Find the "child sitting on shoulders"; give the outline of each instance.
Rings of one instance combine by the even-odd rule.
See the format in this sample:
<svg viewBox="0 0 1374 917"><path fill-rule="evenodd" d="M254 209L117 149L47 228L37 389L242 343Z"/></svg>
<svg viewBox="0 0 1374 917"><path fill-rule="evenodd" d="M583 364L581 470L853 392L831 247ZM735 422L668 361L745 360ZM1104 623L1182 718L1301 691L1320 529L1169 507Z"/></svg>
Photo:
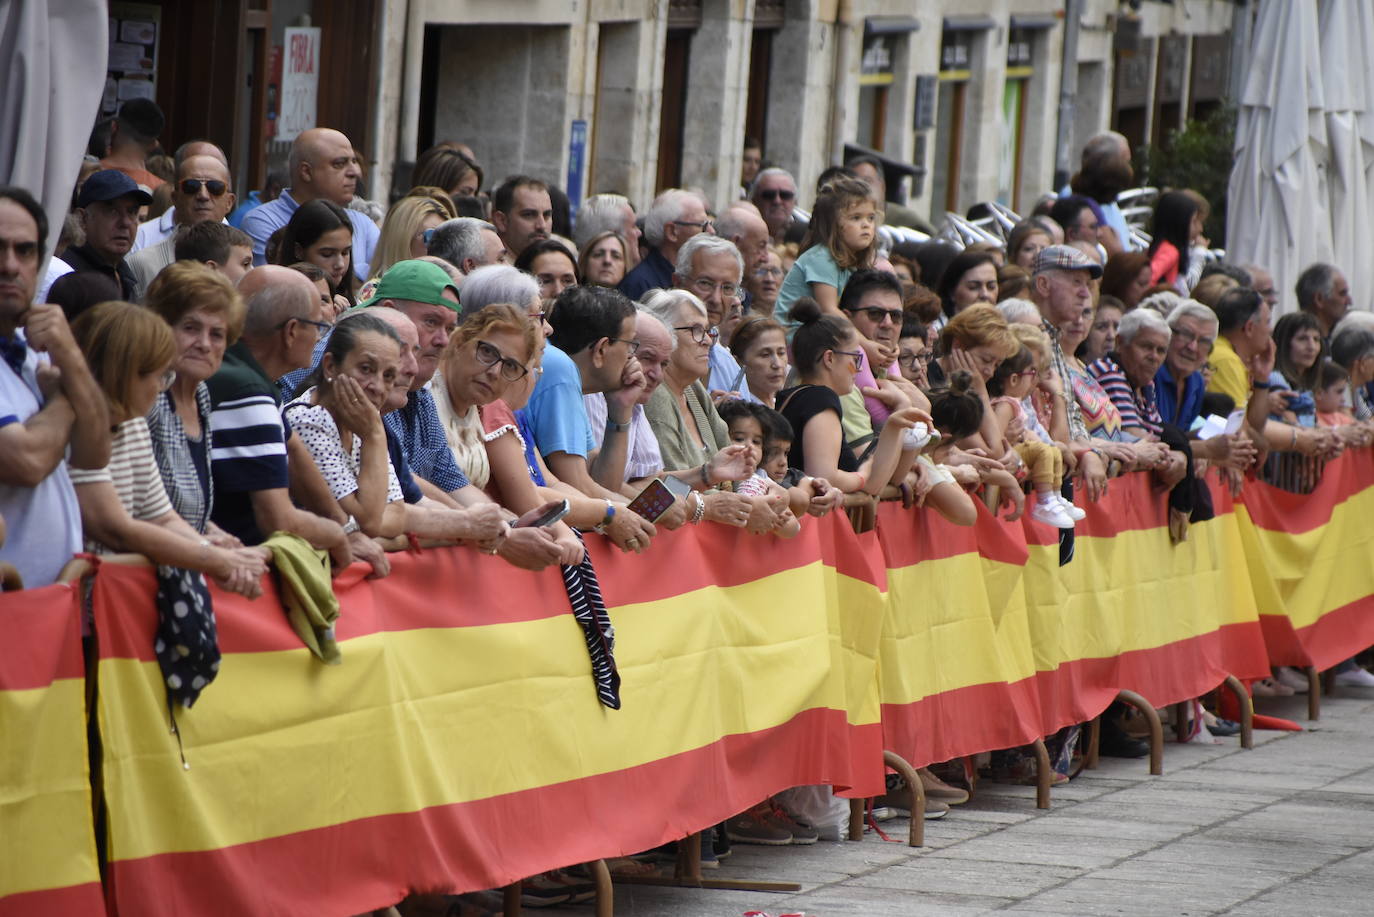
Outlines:
<svg viewBox="0 0 1374 917"><path fill-rule="evenodd" d="M1031 513L1032 518L1061 529L1071 529L1085 514L1060 494L1063 485L1064 463L1062 452L1053 444L1037 438L1028 430L1029 418L1024 403L1036 386L1038 370L1031 350L1023 345L1019 352L999 365L987 385L994 413L1003 436L1027 467L1036 497Z"/></svg>

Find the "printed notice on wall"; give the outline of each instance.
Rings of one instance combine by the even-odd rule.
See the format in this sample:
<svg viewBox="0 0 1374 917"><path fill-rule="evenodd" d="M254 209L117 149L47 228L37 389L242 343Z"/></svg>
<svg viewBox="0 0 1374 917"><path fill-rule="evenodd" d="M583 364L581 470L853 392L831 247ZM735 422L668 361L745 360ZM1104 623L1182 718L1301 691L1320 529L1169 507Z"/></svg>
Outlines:
<svg viewBox="0 0 1374 917"><path fill-rule="evenodd" d="M316 125L319 73L320 28L316 27L291 27L284 30L282 61L281 107L276 128L275 141L292 141L303 131L313 129Z"/></svg>
<svg viewBox="0 0 1374 917"><path fill-rule="evenodd" d="M124 101L135 98L155 99L161 8L155 4L114 2L109 5L107 78L101 105L101 116L114 116Z"/></svg>

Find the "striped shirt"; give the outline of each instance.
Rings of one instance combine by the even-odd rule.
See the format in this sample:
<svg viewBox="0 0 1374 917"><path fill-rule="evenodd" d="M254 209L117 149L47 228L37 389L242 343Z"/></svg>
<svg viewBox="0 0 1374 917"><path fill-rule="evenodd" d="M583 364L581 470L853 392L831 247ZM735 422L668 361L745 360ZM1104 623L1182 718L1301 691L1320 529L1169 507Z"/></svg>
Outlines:
<svg viewBox="0 0 1374 917"><path fill-rule="evenodd" d="M288 431L279 412L275 385L241 340L227 350L220 370L207 382L212 405L209 427L212 439L210 462L216 499L211 516L215 523L247 544L259 544L265 536L258 529L249 494L254 492L287 488L289 484L286 444Z"/></svg>
<svg viewBox="0 0 1374 917"><path fill-rule="evenodd" d="M1087 366L1088 372L1096 379L1120 413L1122 427L1128 429L1143 429L1150 433L1158 435L1162 430L1163 422L1159 412L1155 395L1155 385L1153 381L1138 389L1131 385L1113 354L1109 354Z"/></svg>
<svg viewBox="0 0 1374 917"><path fill-rule="evenodd" d="M155 457L146 418L134 417L119 424L113 433L110 463L103 469L70 469L69 473L74 486L108 483L113 486L121 504L134 520L151 521L173 511L165 490ZM94 553L114 553L114 549L87 538L86 549Z"/></svg>

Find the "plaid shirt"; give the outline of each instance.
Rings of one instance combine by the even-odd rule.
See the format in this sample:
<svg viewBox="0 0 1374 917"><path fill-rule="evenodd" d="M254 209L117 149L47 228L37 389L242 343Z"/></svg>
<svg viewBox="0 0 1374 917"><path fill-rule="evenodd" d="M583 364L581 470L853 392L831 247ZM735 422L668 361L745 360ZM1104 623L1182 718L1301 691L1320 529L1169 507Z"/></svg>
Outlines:
<svg viewBox="0 0 1374 917"><path fill-rule="evenodd" d="M213 479L208 467L211 445L210 421L211 403L207 385L202 382L194 390L204 447L198 454L189 446L184 426L179 416L170 391L160 393L146 417L154 455L167 495L175 511L198 532L205 533L213 505L214 492ZM197 454L205 465L198 469L195 462Z"/></svg>
<svg viewBox="0 0 1374 917"><path fill-rule="evenodd" d="M469 480L457 463L450 447L432 395L426 387L409 393L406 406L384 415L383 422L400 444L407 463L415 474L450 493L468 485Z"/></svg>
<svg viewBox="0 0 1374 917"><path fill-rule="evenodd" d="M1077 441L1085 441L1090 438L1076 399L1072 397L1071 375L1059 342L1060 330L1046 320L1042 319L1042 329L1051 341L1051 361L1055 371L1065 388L1065 397L1068 425L1071 439Z"/></svg>

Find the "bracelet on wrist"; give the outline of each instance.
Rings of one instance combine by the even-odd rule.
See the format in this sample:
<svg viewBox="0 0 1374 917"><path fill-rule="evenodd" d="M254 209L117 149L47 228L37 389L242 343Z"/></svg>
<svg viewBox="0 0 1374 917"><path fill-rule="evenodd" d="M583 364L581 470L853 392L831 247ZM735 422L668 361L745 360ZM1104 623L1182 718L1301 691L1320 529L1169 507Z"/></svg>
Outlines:
<svg viewBox="0 0 1374 917"><path fill-rule="evenodd" d="M693 492L692 496L696 496L696 507L690 521L693 525L701 522L704 516L706 507L704 497L700 494Z"/></svg>
<svg viewBox="0 0 1374 917"><path fill-rule="evenodd" d="M1297 447L1298 437L1298 431L1297 427L1291 427L1291 439L1289 451L1295 451Z"/></svg>
<svg viewBox="0 0 1374 917"><path fill-rule="evenodd" d="M710 463L704 463L700 469L700 479L703 485L708 488L712 486L712 482L710 479L708 467Z"/></svg>
<svg viewBox="0 0 1374 917"><path fill-rule="evenodd" d="M608 415L604 429L608 432L627 432L632 424L628 421L623 423L619 423L611 420Z"/></svg>
<svg viewBox="0 0 1374 917"><path fill-rule="evenodd" d="M615 517L616 511L615 505L609 499L605 500L606 506L606 513L602 521L594 527L594 531L602 534Z"/></svg>

